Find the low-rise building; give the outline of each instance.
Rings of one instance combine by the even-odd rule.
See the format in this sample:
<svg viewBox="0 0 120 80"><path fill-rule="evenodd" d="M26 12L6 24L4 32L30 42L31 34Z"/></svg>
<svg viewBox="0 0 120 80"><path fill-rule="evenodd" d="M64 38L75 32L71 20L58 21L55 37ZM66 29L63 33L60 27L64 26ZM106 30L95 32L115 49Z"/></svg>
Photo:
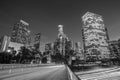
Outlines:
<svg viewBox="0 0 120 80"><path fill-rule="evenodd" d="M6 51L9 45L10 41L10 37L5 35L6 36L2 36L0 40L0 52L2 52Z"/></svg>

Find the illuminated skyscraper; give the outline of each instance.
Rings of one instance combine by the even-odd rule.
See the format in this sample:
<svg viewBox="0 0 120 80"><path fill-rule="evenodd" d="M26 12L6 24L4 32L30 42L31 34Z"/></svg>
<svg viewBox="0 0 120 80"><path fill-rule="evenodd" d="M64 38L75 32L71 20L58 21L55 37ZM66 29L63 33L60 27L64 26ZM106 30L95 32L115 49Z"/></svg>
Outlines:
<svg viewBox="0 0 120 80"><path fill-rule="evenodd" d="M81 43L80 42L76 42L75 45L75 51L81 53Z"/></svg>
<svg viewBox="0 0 120 80"><path fill-rule="evenodd" d="M88 13L84 13L86 14L82 16L83 26L82 31L83 35L82 33L84 46L85 58L87 59L94 58L92 57L99 59L109 58L109 53L108 44L108 40L109 40L106 28L104 25L103 19L101 15L100 17L100 15L89 12L86 12Z"/></svg>
<svg viewBox="0 0 120 80"><path fill-rule="evenodd" d="M54 43L54 53L60 53L60 54L65 56L65 53L67 47L68 49L67 45L68 45L71 43L67 36L66 35L63 31L63 25L58 25L58 37ZM71 46L72 45L70 45L70 46Z"/></svg>
<svg viewBox="0 0 120 80"><path fill-rule="evenodd" d="M35 33L35 38L34 43L35 41L34 46L36 50L40 50L40 45L41 33L37 33L36 35Z"/></svg>
<svg viewBox="0 0 120 80"><path fill-rule="evenodd" d="M23 44L30 44L31 40L30 35L30 30L28 29L29 25L28 23L22 20L19 21L21 22L16 23L13 27L12 31L11 40L13 42L15 42Z"/></svg>
<svg viewBox="0 0 120 80"><path fill-rule="evenodd" d="M83 60L84 58L83 50L80 42L76 42L75 45L76 58L79 58L79 60Z"/></svg>

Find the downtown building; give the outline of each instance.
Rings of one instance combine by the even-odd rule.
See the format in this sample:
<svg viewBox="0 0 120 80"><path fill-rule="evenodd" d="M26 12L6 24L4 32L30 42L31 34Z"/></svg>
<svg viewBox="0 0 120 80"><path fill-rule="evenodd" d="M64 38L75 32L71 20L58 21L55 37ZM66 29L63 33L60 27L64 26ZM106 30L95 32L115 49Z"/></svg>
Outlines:
<svg viewBox="0 0 120 80"><path fill-rule="evenodd" d="M3 52L8 50L12 48L13 49L18 52L22 46L28 46L29 45L31 41L30 34L30 30L28 29L29 25L28 23L22 20L19 21L21 22L16 23L13 27L12 31L12 35L10 36L6 36L6 35L1 37L0 42L0 52Z"/></svg>
<svg viewBox="0 0 120 80"><path fill-rule="evenodd" d="M46 56L47 62L48 63L49 63L53 62L52 57L54 49L54 43L46 43L45 46L45 51L43 55Z"/></svg>
<svg viewBox="0 0 120 80"><path fill-rule="evenodd" d="M76 58L76 59L80 60L84 60L84 56L82 47L80 42L76 42L75 45L75 51L74 49L76 56L75 54Z"/></svg>
<svg viewBox="0 0 120 80"><path fill-rule="evenodd" d="M41 37L41 33L36 33L35 36L34 41L34 45L33 46L35 50L40 51L40 43Z"/></svg>
<svg viewBox="0 0 120 80"><path fill-rule="evenodd" d="M46 54L48 54L53 55L54 43L46 43L45 46L45 50Z"/></svg>
<svg viewBox="0 0 120 80"><path fill-rule="evenodd" d="M81 53L82 49L81 43L80 42L76 42L75 45L75 51L79 53Z"/></svg>
<svg viewBox="0 0 120 80"><path fill-rule="evenodd" d="M120 39L116 40L109 41L109 46L111 54L110 57L112 59L116 59L120 58Z"/></svg>
<svg viewBox="0 0 120 80"><path fill-rule="evenodd" d="M71 55L73 47L72 42L72 41L68 39L68 38L64 32L63 29L63 25L58 25L58 35L56 40L52 43L51 42L52 46L51 44L52 48L52 49L47 47L49 46L47 44L46 47L46 51L48 51L48 49L53 52L52 53L52 55L51 53L52 57L52 61L55 62L64 62L70 64L71 64L71 58L72 56Z"/></svg>
<svg viewBox="0 0 120 80"><path fill-rule="evenodd" d="M60 25L58 27L59 34L58 32L58 37L54 43L54 52L55 54L59 53L64 56L66 55L67 52L68 54L68 50L69 52L72 48L72 42L71 42L63 31L63 27L64 26Z"/></svg>
<svg viewBox="0 0 120 80"><path fill-rule="evenodd" d="M104 22L102 16L100 15L89 12L85 13L82 17L83 24L82 31L83 43L84 51L84 55L86 60L91 60L91 59L95 60L99 60L107 58L109 58L110 53L109 48L108 42L109 40L107 29L104 25Z"/></svg>
<svg viewBox="0 0 120 80"><path fill-rule="evenodd" d="M61 55L65 55L65 43L68 38L67 37L64 33L63 30L63 25L58 25L58 32L59 30L58 36L54 43L54 51L55 55L60 54Z"/></svg>
<svg viewBox="0 0 120 80"><path fill-rule="evenodd" d="M11 42L11 37L6 35L5 35L1 37L0 40L0 52L10 52L14 50L17 51L18 54L18 50L19 51L21 46L25 46L23 44L14 42Z"/></svg>
<svg viewBox="0 0 120 80"><path fill-rule="evenodd" d="M11 38L11 42L21 43L22 44L26 44L24 45L30 44L31 40L30 35L30 30L27 28L29 28L29 24L26 22L22 20L19 21L21 22L18 22L13 26Z"/></svg>
<svg viewBox="0 0 120 80"><path fill-rule="evenodd" d="M0 52L2 52L7 51L10 41L10 37L5 35L1 37L0 40Z"/></svg>
<svg viewBox="0 0 120 80"><path fill-rule="evenodd" d="M26 22L22 20L21 20L15 24L14 25L12 31L11 40L9 44L9 47L13 47L15 51L16 49L17 52L18 54L18 52L22 46L25 46L26 47L30 45L31 41L30 32L29 28L29 24Z"/></svg>

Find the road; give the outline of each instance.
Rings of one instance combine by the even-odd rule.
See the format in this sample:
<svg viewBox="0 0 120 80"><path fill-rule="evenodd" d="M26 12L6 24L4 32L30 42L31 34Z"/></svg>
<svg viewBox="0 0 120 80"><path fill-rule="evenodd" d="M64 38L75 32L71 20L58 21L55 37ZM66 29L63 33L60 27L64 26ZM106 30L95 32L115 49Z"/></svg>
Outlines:
<svg viewBox="0 0 120 80"><path fill-rule="evenodd" d="M80 72L82 73L76 73L79 77L80 78L82 79L80 80L120 80L120 67L118 68L119 67L116 67L108 69L104 69L93 71L89 72L91 71L87 72L82 72L84 73Z"/></svg>
<svg viewBox="0 0 120 80"><path fill-rule="evenodd" d="M66 66L64 65L55 65L57 66L52 66L40 67L28 68L24 68L18 69L8 70L0 72L0 80L71 80L70 77L69 73L67 72L69 72ZM76 80L78 80L77 77Z"/></svg>

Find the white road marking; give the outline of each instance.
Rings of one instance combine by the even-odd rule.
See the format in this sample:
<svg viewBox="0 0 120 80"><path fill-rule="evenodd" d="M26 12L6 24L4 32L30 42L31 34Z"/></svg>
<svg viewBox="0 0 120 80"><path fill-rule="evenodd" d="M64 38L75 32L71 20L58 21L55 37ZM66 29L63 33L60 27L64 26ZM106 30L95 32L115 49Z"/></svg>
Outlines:
<svg viewBox="0 0 120 80"><path fill-rule="evenodd" d="M64 65L55 65L57 66L52 66L40 67L41 68L54 68L65 67Z"/></svg>
<svg viewBox="0 0 120 80"><path fill-rule="evenodd" d="M95 77L92 77L90 78L91 77L83 79L81 80L97 80L107 78L113 77L120 76L120 72L114 72L107 74L103 74L99 76L99 75Z"/></svg>

